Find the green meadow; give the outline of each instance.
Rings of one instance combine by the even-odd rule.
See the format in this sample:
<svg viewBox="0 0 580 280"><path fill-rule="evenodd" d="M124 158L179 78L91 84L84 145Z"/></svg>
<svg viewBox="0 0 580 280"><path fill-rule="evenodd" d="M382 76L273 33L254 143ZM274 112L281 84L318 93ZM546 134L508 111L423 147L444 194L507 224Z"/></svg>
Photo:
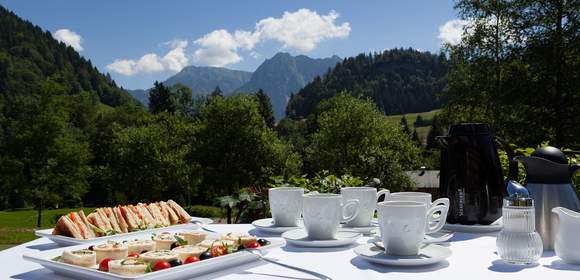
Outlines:
<svg viewBox="0 0 580 280"><path fill-rule="evenodd" d="M0 211L0 250L2 250L19 244L33 240L37 238L34 234L34 230L36 229L37 215L37 210L20 210L18 211ZM58 216L71 212L69 211L77 211L80 209L74 209L65 208L61 209L45 210L42 214L41 228L52 228ZM85 208L86 213L93 211L93 208Z"/></svg>

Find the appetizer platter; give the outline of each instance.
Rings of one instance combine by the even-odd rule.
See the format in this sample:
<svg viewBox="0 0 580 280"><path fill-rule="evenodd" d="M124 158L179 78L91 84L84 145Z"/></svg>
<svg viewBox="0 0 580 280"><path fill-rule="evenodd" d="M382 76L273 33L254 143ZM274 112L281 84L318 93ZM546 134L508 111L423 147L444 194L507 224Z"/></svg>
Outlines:
<svg viewBox="0 0 580 280"><path fill-rule="evenodd" d="M34 231L38 237L45 237L58 244L66 246L96 242L114 238L128 238L139 234L150 233L163 229L180 229L184 228L195 229L199 227L195 224L191 224L192 218L179 204L172 200L164 201L146 204L141 202L136 205L121 205L114 207L109 207L97 208L91 213L87 215L81 210L77 212L71 212L59 218L54 228Z"/></svg>
<svg viewBox="0 0 580 280"><path fill-rule="evenodd" d="M22 256L26 260L35 262L56 273L77 279L106 279L110 280L127 279L186 279L258 260L258 257L246 250L266 250L283 245L283 241L260 239L250 235L232 233L224 234L187 230L163 231L157 234L142 235L135 239L119 240L109 240L104 242L66 247Z"/></svg>

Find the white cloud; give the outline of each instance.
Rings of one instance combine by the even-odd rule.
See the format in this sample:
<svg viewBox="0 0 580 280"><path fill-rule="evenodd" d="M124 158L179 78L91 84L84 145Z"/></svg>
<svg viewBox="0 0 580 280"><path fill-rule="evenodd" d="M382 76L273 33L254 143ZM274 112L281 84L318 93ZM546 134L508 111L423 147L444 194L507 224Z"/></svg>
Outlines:
<svg viewBox="0 0 580 280"><path fill-rule="evenodd" d="M249 52L249 56L256 58L260 55L253 51L257 44L267 41L275 41L281 43L283 48L306 52L313 50L321 42L327 39L348 37L351 29L349 22L338 24L336 22L340 15L334 11L330 11L327 15L320 15L316 12L308 9L301 9L294 12L284 12L282 16L278 18L269 17L262 19L257 22L253 31L237 30L232 33L224 29L215 30L193 41L196 48L192 54L193 61L201 65L218 66L223 66L237 63L243 60L240 51ZM108 70L124 75L133 75L144 72L179 71L190 62L185 52L188 45L187 41L177 40L162 43L172 49L165 56L161 57L152 53L146 54L137 60L127 59L116 60L107 66Z"/></svg>
<svg viewBox="0 0 580 280"><path fill-rule="evenodd" d="M237 50L243 46L247 46L252 43L245 36L243 39L237 38L226 30L222 29L213 31L194 41L194 43L200 47L194 52L194 61L204 65L215 66L222 66L236 63L242 60L242 57L238 55Z"/></svg>
<svg viewBox="0 0 580 280"><path fill-rule="evenodd" d="M351 29L349 23L336 24L339 14L332 10L326 15L321 15L308 9L301 9L295 12L286 12L279 18L268 17L257 22L254 31L236 30L233 34L223 29L213 31L194 41L199 47L194 53L194 61L203 64L213 66L222 66L239 62L243 59L239 54L239 50L251 51L259 43L271 40L282 43L284 48L297 50L303 52L308 52L312 50L322 41L327 39L348 37ZM250 56L256 57L256 52L250 52Z"/></svg>
<svg viewBox="0 0 580 280"><path fill-rule="evenodd" d="M82 38L79 34L78 34L68 29L59 29L52 34L53 38L54 38L59 41L62 42L71 47L77 51L82 51L85 49L81 46Z"/></svg>
<svg viewBox="0 0 580 280"><path fill-rule="evenodd" d="M439 27L439 33L438 38L442 40L444 43L448 43L452 45L456 45L460 43L463 35L465 26L471 23L467 20L457 19L447 21L444 25Z"/></svg>
<svg viewBox="0 0 580 280"><path fill-rule="evenodd" d="M133 60L124 59L120 60L116 60L112 63L105 67L109 70L126 76L130 76L135 74L136 72L136 65L137 63Z"/></svg>
<svg viewBox="0 0 580 280"><path fill-rule="evenodd" d="M329 12L329 14L322 16L313 11L306 9L301 9L293 13L285 12L281 18L268 18L260 20L256 25L256 31L263 40L273 39L282 43L284 48L294 49L305 52L313 50L319 42L325 39L338 38L345 38L349 35L351 28L348 22L338 25L335 22L340 15L334 11Z"/></svg>
<svg viewBox="0 0 580 280"><path fill-rule="evenodd" d="M188 44L187 40L183 40L176 39L169 41L163 43L163 45L165 45L171 48L171 49L180 48L186 48Z"/></svg>
<svg viewBox="0 0 580 280"><path fill-rule="evenodd" d="M188 42L184 40L174 40L163 44L173 48L164 56L160 58L157 54L151 53L146 54L136 61L131 59L116 60L112 63L106 66L108 70L124 75L129 76L139 73L145 73L162 72L166 71L171 72L178 72L190 62L185 54L185 49L188 45Z"/></svg>

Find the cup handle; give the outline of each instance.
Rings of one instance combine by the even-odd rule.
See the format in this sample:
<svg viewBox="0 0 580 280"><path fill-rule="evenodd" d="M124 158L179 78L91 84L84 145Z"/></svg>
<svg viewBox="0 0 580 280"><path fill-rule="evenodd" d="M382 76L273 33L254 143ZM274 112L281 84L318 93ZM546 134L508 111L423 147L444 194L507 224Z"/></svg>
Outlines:
<svg viewBox="0 0 580 280"><path fill-rule="evenodd" d="M448 207L449 207L450 203L449 199L447 198L440 198L438 199L434 201L433 201L432 205L436 206L439 205L444 205Z"/></svg>
<svg viewBox="0 0 580 280"><path fill-rule="evenodd" d="M384 194L385 196L383 201L386 201L389 195L390 195L390 191L387 189L381 189L381 190L377 192L377 203L380 196Z"/></svg>
<svg viewBox="0 0 580 280"><path fill-rule="evenodd" d="M352 200L348 200L342 207L342 222L348 222L354 219L358 215L360 208L359 206L360 204L358 199L350 199ZM346 209L351 206L353 206L356 208L355 209L354 213L348 216L345 216Z"/></svg>
<svg viewBox="0 0 580 280"><path fill-rule="evenodd" d="M441 205L447 207L447 211L449 208L450 202L448 198L440 198L432 202L431 206L437 206ZM441 212L441 215L437 218L441 218L445 219L447 218L446 215L442 215L445 213Z"/></svg>
<svg viewBox="0 0 580 280"><path fill-rule="evenodd" d="M439 205L431 207L427 213L426 225L426 229L425 233L427 234L436 232L440 230L445 224L446 218L439 218L442 217L447 217L448 207L444 205ZM433 217L434 213L439 211L441 212L441 216L437 218Z"/></svg>

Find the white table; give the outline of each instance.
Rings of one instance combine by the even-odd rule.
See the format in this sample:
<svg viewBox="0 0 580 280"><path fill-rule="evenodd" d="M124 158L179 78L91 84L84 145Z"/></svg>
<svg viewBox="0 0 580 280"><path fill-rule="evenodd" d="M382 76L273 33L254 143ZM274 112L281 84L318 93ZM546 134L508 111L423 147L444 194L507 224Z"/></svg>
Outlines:
<svg viewBox="0 0 580 280"><path fill-rule="evenodd" d="M355 245L349 247L322 249L295 247L288 245L270 251L268 257L278 259L285 263L320 272L334 279L426 279L430 280L447 279L478 280L505 279L513 280L520 279L564 280L569 279L580 280L580 266L565 265L553 252L545 252L538 265L530 267L523 267L507 265L501 262L495 252L495 237L491 235L478 235L457 233L450 244L453 254L447 261L433 266L418 268L401 268L373 265L357 257L352 250ZM21 259L23 254L58 248L57 245L44 238L35 240L0 252L0 279L68 279L55 274L39 265ZM310 275L280 267L263 261L257 261L245 265L214 273L200 279L316 279ZM275 237L262 234L249 225L232 225L214 224L206 227L222 232L249 232L257 236ZM369 237L360 238L359 243L366 243Z"/></svg>

